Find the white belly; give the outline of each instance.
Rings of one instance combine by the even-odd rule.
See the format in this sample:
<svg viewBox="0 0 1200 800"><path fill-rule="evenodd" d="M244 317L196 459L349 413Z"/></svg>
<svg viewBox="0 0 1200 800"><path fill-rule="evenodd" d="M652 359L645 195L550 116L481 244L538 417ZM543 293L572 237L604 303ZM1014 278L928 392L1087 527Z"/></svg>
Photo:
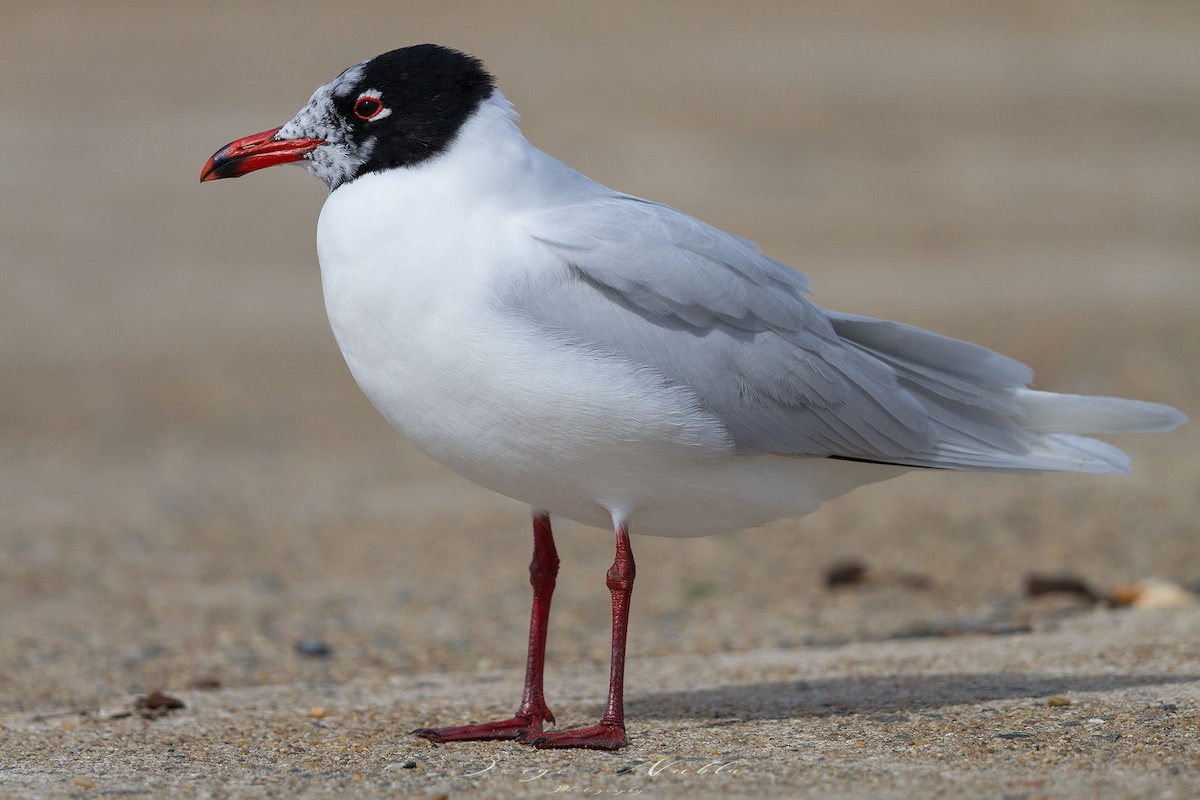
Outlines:
<svg viewBox="0 0 1200 800"><path fill-rule="evenodd" d="M442 237L432 234L446 225L436 202L414 203L401 214L394 208L378 217L362 211L395 198L381 198L371 180L360 180L333 193L321 215L318 242L326 304L335 336L358 385L389 422L428 455L474 482L537 507L597 527L610 527L614 516L629 520L631 532L675 536L707 535L810 512L823 500L863 483L890 477L899 470L844 462L736 455L721 423L698 406L690 390L666 385L658 375L631 363L562 343L503 308L498 291L508 281L537 277L537 269L556 269L532 241L507 228L501 214L455 212L455 230ZM379 219L404 219L404 229L387 228Z"/></svg>

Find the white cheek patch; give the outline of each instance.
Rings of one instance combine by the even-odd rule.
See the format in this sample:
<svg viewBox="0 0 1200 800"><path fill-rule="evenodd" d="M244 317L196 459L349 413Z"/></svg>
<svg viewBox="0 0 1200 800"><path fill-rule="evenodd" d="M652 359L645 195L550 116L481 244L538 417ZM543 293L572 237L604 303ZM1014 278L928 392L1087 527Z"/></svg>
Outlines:
<svg viewBox="0 0 1200 800"><path fill-rule="evenodd" d="M366 119L367 122L375 122L391 115L391 109L383 105L381 91L374 89L368 89L360 94L357 100L360 101L365 98L373 99L379 102L381 106L381 110L371 117Z"/></svg>

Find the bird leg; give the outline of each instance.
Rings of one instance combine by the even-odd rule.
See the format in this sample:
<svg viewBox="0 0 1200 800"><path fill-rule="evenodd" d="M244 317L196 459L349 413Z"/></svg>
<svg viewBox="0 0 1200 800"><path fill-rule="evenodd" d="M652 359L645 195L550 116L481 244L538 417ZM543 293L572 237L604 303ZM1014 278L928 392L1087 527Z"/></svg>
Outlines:
<svg viewBox="0 0 1200 800"><path fill-rule="evenodd" d="M607 584L612 597L612 641L609 694L605 712L597 724L589 727L518 737L537 748L575 748L615 750L628 745L629 741L625 731L623 716L623 686L626 643L631 594L636 571L626 523L620 521L616 527L616 552L614 561L607 574Z"/></svg>
<svg viewBox="0 0 1200 800"><path fill-rule="evenodd" d="M534 544L533 556L530 566L530 580L533 591L527 663L523 696L515 716L506 720L452 727L416 729L411 733L437 743L456 741L514 739L540 734L544 722L554 723L554 716L544 701L543 680L547 631L551 600L556 583L559 561L554 542L549 514L536 511L533 520Z"/></svg>

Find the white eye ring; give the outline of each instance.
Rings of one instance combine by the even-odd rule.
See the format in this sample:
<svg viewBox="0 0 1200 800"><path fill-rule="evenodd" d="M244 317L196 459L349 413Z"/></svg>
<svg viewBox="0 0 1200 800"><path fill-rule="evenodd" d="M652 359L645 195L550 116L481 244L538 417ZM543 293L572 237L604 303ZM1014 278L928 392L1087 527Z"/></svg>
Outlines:
<svg viewBox="0 0 1200 800"><path fill-rule="evenodd" d="M381 98L381 94L378 90L370 89L360 94L356 100L353 107L354 114L362 120L370 122L377 121L390 115L391 110L383 105Z"/></svg>

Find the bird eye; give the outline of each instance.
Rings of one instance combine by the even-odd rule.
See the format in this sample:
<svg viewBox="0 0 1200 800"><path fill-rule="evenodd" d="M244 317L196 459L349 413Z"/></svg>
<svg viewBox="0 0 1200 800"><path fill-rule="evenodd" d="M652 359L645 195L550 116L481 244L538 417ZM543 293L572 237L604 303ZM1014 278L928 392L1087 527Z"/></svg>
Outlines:
<svg viewBox="0 0 1200 800"><path fill-rule="evenodd" d="M364 94L357 99L353 108L354 114L361 119L367 121L377 118L384 111L384 107L379 98L368 94Z"/></svg>

